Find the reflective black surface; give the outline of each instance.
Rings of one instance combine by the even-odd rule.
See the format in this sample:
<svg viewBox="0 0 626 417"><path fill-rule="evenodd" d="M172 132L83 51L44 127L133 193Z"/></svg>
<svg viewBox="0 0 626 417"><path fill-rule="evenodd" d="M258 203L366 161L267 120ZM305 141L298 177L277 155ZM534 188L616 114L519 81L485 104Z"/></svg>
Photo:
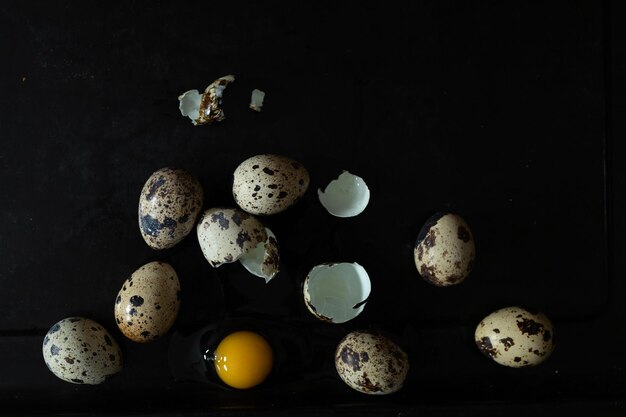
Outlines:
<svg viewBox="0 0 626 417"><path fill-rule="evenodd" d="M606 408L624 397L623 314L619 248L620 212L621 159L613 154L611 137L619 135L623 55L616 46L619 30L610 25L618 6L593 2L509 3L327 4L268 3L264 4L136 2L116 5L70 2L0 3L0 92L0 171L1 177L0 228L0 402L5 410L47 410L57 412L213 411L236 406L249 411L309 407L327 414L333 405L395 413L466 404L597 402ZM239 392L174 381L168 366L169 336L147 346L124 340L113 319L113 302L121 284L135 269L151 260L166 260L178 271L182 288L182 307L174 330L186 334L226 318L251 317L298 323L302 331L321 328L302 303L301 285L310 267L325 261L357 261L372 277L372 295L363 313L352 322L330 328L325 336L337 342L351 329L375 327L394 335L406 345L413 366L404 390L390 397L367 397L352 391L332 374L332 358L319 363L320 376ZM203 258L194 233L170 251L154 252L142 241L137 224L138 195L149 174L164 166L183 167L197 176L205 189L205 208L234 205L230 191L231 172L247 157L260 153L280 153L302 162L311 173L311 186L301 203L284 213L262 219L276 234L281 245L282 271L268 286L236 264L212 269ZM44 365L40 344L49 325L72 314L90 317L106 326L123 346L127 364L122 374L99 387L71 386L55 378ZM496 308L519 303L541 309L556 322L558 345L553 357L539 368L516 370L499 367L485 359L472 343L474 326ZM420 278L413 263L413 245L422 224L436 211L457 211L468 221L477 241L477 264L469 278L458 287L435 288ZM345 169L362 176L373 192L366 212L352 219L331 218L318 202L316 191ZM177 96L188 89L202 89L217 77L232 73L238 78L224 93L225 122L197 128L179 114ZM247 108L254 87L268 93L260 115ZM327 358L333 353L332 342L315 352Z"/></svg>

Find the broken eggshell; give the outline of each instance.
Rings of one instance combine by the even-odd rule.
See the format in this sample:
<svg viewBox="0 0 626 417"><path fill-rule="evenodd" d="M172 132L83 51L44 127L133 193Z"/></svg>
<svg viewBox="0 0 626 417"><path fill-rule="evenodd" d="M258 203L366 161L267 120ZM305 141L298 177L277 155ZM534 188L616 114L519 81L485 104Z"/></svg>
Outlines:
<svg viewBox="0 0 626 417"><path fill-rule="evenodd" d="M267 284L279 271L279 249L277 240L274 234L269 228L265 228L267 239L266 241L258 244L254 249L243 255L239 259L240 263L252 274L259 277L264 278Z"/></svg>
<svg viewBox="0 0 626 417"><path fill-rule="evenodd" d="M212 124L221 121L225 119L225 115L221 106L223 93L225 89L231 82L235 81L234 75L227 75L214 80L206 89L202 95L196 90L190 90L182 94L178 97L179 101L179 109L182 115L190 118L194 125Z"/></svg>
<svg viewBox="0 0 626 417"><path fill-rule="evenodd" d="M343 218L356 216L365 210L370 198L370 191L363 179L347 171L343 171L338 178L330 182L326 187L324 191L318 188L318 196L321 203L328 212L334 216Z"/></svg>
<svg viewBox="0 0 626 417"><path fill-rule="evenodd" d="M371 285L369 277L365 269L357 263L328 263L319 265L311 269L305 280L303 290L305 304L311 313L321 320L332 323L344 323L357 317L363 310L371 291Z"/></svg>
<svg viewBox="0 0 626 417"><path fill-rule="evenodd" d="M240 257L256 248L258 244L267 241L267 234L263 225L253 216L237 208L213 208L207 210L203 213L200 221L197 226L197 235L202 252L211 266L217 267L224 263L231 263L237 261Z"/></svg>
<svg viewBox="0 0 626 417"><path fill-rule="evenodd" d="M255 88L252 92L251 97L251 101L249 107L253 110L259 112L262 110L263 103L265 95L265 92L262 91Z"/></svg>

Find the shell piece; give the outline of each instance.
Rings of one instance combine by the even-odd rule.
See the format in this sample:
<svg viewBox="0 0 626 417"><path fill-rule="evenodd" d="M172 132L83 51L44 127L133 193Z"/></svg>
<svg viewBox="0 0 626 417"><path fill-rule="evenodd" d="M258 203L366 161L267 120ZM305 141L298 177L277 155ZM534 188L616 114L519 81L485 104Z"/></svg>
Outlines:
<svg viewBox="0 0 626 417"><path fill-rule="evenodd" d="M329 263L316 266L311 269L305 280L303 290L305 304L311 313L321 320L332 323L344 323L358 316L363 310L371 291L371 285L369 277L365 269L357 263Z"/></svg>
<svg viewBox="0 0 626 417"><path fill-rule="evenodd" d="M116 322L121 332L128 338L136 342L144 343L153 341L168 332L176 320L180 306L180 283L176 272L169 264L162 262L151 262L138 269L125 281L116 298L115 302L114 311Z"/></svg>
<svg viewBox="0 0 626 417"><path fill-rule="evenodd" d="M267 241L258 244L254 249L240 257L239 261L249 272L259 277L264 278L267 284L279 271L279 248L277 240L274 234L269 228L265 228L267 235Z"/></svg>
<svg viewBox="0 0 626 417"><path fill-rule="evenodd" d="M226 75L215 80L207 87L201 96L197 90L190 90L182 94L178 97L179 101L179 109L182 115L191 118L193 125L211 124L225 120L225 115L221 106L224 89L232 82L236 80L233 75Z"/></svg>
<svg viewBox="0 0 626 417"><path fill-rule="evenodd" d="M183 169L163 168L153 173L148 179L143 187L139 200L138 214L140 231L143 238L150 247L157 250L170 248L178 243L191 232L201 208L203 199L203 190L201 185L195 177Z"/></svg>
<svg viewBox="0 0 626 417"><path fill-rule="evenodd" d="M408 355L397 345L386 337L377 333L366 331L355 331L344 337L337 347L335 354L335 366L340 377L350 387L362 393L379 395L390 394L401 389L408 373L409 367Z"/></svg>
<svg viewBox="0 0 626 417"><path fill-rule="evenodd" d="M252 214L263 215L269 215L282 212L297 202L307 190L310 180L308 171L298 162L283 156L267 154L253 156L241 163L236 169L233 176L233 196L237 204L244 210Z"/></svg>
<svg viewBox="0 0 626 417"><path fill-rule="evenodd" d="M267 234L264 226L254 217L240 209L232 208L212 208L204 212L197 228L198 241L206 259L213 267L217 267L224 263L231 263L237 261L242 255L252 251L258 244L267 241Z"/></svg>
<svg viewBox="0 0 626 417"><path fill-rule="evenodd" d="M365 210L370 198L370 191L363 179L347 171L343 171L338 178L330 182L326 187L324 191L318 190L318 196L321 203L328 212L334 216L343 218L356 216Z"/></svg>
<svg viewBox="0 0 626 417"><path fill-rule="evenodd" d="M420 231L415 245L414 254L415 264L420 275L428 282L437 286L448 286L458 284L465 280L473 269L475 258L475 247L473 235L468 225L462 217L456 214L448 213L437 213L429 218Z"/></svg>
<svg viewBox="0 0 626 417"><path fill-rule="evenodd" d="M255 88L252 92L251 97L251 101L249 106L250 108L251 109L255 111L260 112L262 108L265 95L265 92L262 91Z"/></svg>
<svg viewBox="0 0 626 417"><path fill-rule="evenodd" d="M53 374L64 381L77 384L99 384L121 371L123 364L122 354L118 344L105 328L93 320L81 317L68 317L54 324L47 333L43 342L42 351L45 363Z"/></svg>
<svg viewBox="0 0 626 417"><path fill-rule="evenodd" d="M554 350L554 328L551 322L542 312L532 312L520 307L508 307L496 311L484 318L478 325L475 331L475 342L480 351L500 365L517 368L538 365L547 359Z"/></svg>

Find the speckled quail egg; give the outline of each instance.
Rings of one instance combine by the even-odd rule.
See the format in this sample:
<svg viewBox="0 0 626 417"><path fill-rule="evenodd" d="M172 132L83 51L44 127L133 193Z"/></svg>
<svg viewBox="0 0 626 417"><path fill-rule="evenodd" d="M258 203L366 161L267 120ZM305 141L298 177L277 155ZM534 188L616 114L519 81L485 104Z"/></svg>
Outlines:
<svg viewBox="0 0 626 417"><path fill-rule="evenodd" d="M118 344L105 328L98 323L90 319L79 317L68 317L54 324L47 333L44 339L42 350L45 363L52 373L59 378L65 381L77 384L99 384L121 371L123 365L122 354Z"/></svg>
<svg viewBox="0 0 626 417"><path fill-rule="evenodd" d="M202 252L211 266L217 267L224 263L231 263L236 261L243 255L255 249L257 245L267 240L267 234L264 226L253 216L239 209L233 208L212 208L204 212L197 226L197 235Z"/></svg>
<svg viewBox="0 0 626 417"><path fill-rule="evenodd" d="M393 393L401 389L409 370L409 362L407 354L395 343L383 335L367 331L354 331L343 338L336 349L335 356L335 366L340 377L350 387L362 393L383 395Z"/></svg>
<svg viewBox="0 0 626 417"><path fill-rule="evenodd" d="M357 263L345 263L327 263L315 266L309 272L305 280L303 287L304 302L309 311L320 320L330 323L344 323L357 317L364 309L371 291L371 284L369 276L364 268Z"/></svg>
<svg viewBox="0 0 626 417"><path fill-rule="evenodd" d="M475 248L474 239L469 227L461 216L451 213L437 213L429 218L420 231L415 245L414 258L416 266L421 276L428 282L437 286L448 286L458 284L465 280L473 269L475 258Z"/></svg>
<svg viewBox="0 0 626 417"><path fill-rule="evenodd" d="M554 329L552 323L543 313L530 311L520 307L508 307L496 311L486 317L480 322L475 331L475 342L482 353L499 364L514 368L538 365L547 359L554 350Z"/></svg>
<svg viewBox="0 0 626 417"><path fill-rule="evenodd" d="M138 212L141 235L150 247L158 250L173 247L189 234L202 207L203 195L203 190L198 180L191 174L181 169L162 168L152 174L145 183L140 195Z"/></svg>
<svg viewBox="0 0 626 417"><path fill-rule="evenodd" d="M308 171L298 162L283 156L266 154L251 157L240 164L234 172L232 192L237 205L247 212L256 215L270 215L282 212L297 202L305 193L309 185L310 180Z"/></svg>
<svg viewBox="0 0 626 417"><path fill-rule="evenodd" d="M116 322L121 332L128 338L134 341L143 343L152 341L167 333L175 321L180 307L180 285L178 277L171 265L163 262L150 262L137 270L125 281L116 298L115 302L114 311Z"/></svg>

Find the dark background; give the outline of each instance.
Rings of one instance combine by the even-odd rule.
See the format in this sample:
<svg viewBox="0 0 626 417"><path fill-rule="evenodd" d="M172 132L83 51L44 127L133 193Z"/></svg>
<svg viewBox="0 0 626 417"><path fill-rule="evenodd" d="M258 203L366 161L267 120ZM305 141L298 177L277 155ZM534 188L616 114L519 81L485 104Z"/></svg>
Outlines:
<svg viewBox="0 0 626 417"><path fill-rule="evenodd" d="M626 230L620 216L624 175L611 138L626 134L619 118L624 109L624 57L618 46L620 6L606 2L417 2L413 4L175 2L28 2L0 2L0 202L0 407L6 412L246 412L355 413L476 414L566 412L585 409L618 412L625 397L624 318L620 230ZM229 317L269 318L327 338L316 349L319 378L276 379L254 391L236 392L173 380L167 363L169 336L147 346L124 340L113 319L113 301L124 279L141 265L156 258L172 263L181 279L183 305L174 330L183 333ZM301 161L311 173L311 186L303 201L285 213L262 219L279 236L283 270L268 286L236 264L213 270L202 257L194 232L172 250L156 253L143 242L137 224L137 203L142 185L152 172L164 166L184 167L199 178L205 189L205 208L234 205L229 187L233 170L247 157L260 153L280 153ZM99 387L75 386L60 381L47 370L41 355L42 338L52 323L71 315L84 315L103 323L123 346L127 366L120 375ZM534 369L503 369L481 356L473 344L473 327L492 310L512 304L532 305L550 315L557 327L557 349L548 362ZM410 354L411 371L404 390L389 397L368 397L348 389L332 371L332 346L355 328L379 328L395 336ZM469 223L477 240L477 266L466 282L454 288L434 288L418 277L411 251L420 226L432 213L442 210L459 211ZM362 315L346 325L328 327L308 315L301 300L301 284L311 266L327 261L357 261L370 272L373 293ZM372 192L367 211L352 219L334 219L320 206L315 192L345 169L364 177ZM225 92L226 119L221 125L196 127L179 114L177 96L190 88L203 89L215 78L232 73L238 78ZM252 88L267 91L265 107L259 115L247 108Z"/></svg>

